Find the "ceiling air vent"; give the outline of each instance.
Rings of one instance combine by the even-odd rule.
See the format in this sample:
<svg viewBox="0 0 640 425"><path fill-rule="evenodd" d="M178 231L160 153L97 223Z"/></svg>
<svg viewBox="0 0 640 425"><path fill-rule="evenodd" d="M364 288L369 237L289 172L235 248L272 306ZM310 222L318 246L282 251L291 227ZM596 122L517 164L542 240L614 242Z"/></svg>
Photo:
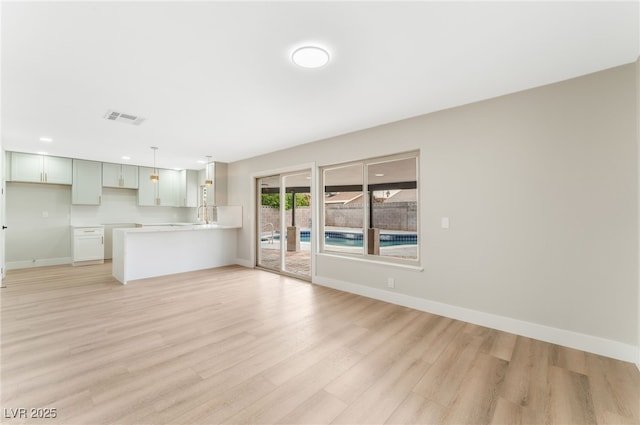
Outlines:
<svg viewBox="0 0 640 425"><path fill-rule="evenodd" d="M104 117L104 118L108 120L131 124L134 125L139 125L146 119L141 117L123 113L114 111L108 110Z"/></svg>

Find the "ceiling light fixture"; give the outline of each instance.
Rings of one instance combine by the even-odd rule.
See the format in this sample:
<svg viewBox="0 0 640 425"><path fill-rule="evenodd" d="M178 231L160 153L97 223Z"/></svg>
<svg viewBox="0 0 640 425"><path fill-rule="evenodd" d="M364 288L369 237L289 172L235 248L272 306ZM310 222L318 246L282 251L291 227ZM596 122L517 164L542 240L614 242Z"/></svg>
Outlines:
<svg viewBox="0 0 640 425"><path fill-rule="evenodd" d="M205 179L204 183L206 186L210 186L214 183L213 182L209 175L209 171L211 160L211 156L206 156L207 160L205 168Z"/></svg>
<svg viewBox="0 0 640 425"><path fill-rule="evenodd" d="M40 137L40 139L39 140L43 142L51 142L54 140L48 137Z"/></svg>
<svg viewBox="0 0 640 425"><path fill-rule="evenodd" d="M124 160L129 160L132 158L128 156L122 156L121 159Z"/></svg>
<svg viewBox="0 0 640 425"><path fill-rule="evenodd" d="M327 50L316 46L305 46L297 49L293 52L291 58L294 64L304 68L310 68L310 69L323 67L325 65L329 62L330 56Z"/></svg>
<svg viewBox="0 0 640 425"><path fill-rule="evenodd" d="M154 168L153 172L150 176L150 180L154 183L160 182L159 181L159 176L158 171L156 167L156 152L158 149L158 147L153 147L152 145L151 149L153 150L153 162Z"/></svg>

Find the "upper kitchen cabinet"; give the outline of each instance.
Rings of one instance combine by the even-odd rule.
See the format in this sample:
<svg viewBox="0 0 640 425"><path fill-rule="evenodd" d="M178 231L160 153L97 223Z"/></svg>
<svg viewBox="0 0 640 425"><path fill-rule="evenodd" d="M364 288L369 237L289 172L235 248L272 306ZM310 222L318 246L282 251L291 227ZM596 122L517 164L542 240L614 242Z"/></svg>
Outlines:
<svg viewBox="0 0 640 425"><path fill-rule="evenodd" d="M102 196L102 162L73 159L73 173L72 196L72 204L87 205L100 205Z"/></svg>
<svg viewBox="0 0 640 425"><path fill-rule="evenodd" d="M154 170L153 168L145 167L138 167L139 172L138 193L138 205L143 206L170 206L175 207L181 205L178 201L180 176L180 171L165 169L157 169L159 177L159 181L155 182L151 181L150 177Z"/></svg>
<svg viewBox="0 0 640 425"><path fill-rule="evenodd" d="M133 165L107 163L103 163L102 174L102 183L103 187L123 188L132 189L138 189L138 167Z"/></svg>
<svg viewBox="0 0 640 425"><path fill-rule="evenodd" d="M179 172L179 179L178 196L179 206L184 207L196 207L198 206L200 182L199 181L199 175L198 171L192 170L183 170Z"/></svg>
<svg viewBox="0 0 640 425"><path fill-rule="evenodd" d="M11 180L18 182L30 182L39 183L62 184L68 185L72 184L72 160L69 158L65 158L43 155L11 152Z"/></svg>

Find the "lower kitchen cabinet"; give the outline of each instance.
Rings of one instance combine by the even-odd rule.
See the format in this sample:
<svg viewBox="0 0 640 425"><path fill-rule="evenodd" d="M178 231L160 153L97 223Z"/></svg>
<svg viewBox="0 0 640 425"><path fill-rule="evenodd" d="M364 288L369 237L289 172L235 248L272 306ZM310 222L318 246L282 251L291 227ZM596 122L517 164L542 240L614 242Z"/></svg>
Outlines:
<svg viewBox="0 0 640 425"><path fill-rule="evenodd" d="M93 227L73 227L73 238L72 247L73 265L99 264L104 262L104 227L99 226Z"/></svg>

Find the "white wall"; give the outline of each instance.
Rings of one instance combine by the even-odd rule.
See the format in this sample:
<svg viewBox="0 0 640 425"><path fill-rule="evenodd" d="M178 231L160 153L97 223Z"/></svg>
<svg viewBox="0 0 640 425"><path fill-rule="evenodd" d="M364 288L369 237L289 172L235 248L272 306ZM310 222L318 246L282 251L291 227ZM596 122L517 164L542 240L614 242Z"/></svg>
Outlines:
<svg viewBox="0 0 640 425"><path fill-rule="evenodd" d="M251 222L252 173L314 161L320 166L416 149L420 149L420 247L424 272L322 255L317 256L315 282L437 310L441 313L620 358L633 360L639 343L638 318L638 166L635 95L636 64L631 64L566 81L353 133L238 162L229 165L229 204L244 206L245 223ZM243 227L239 236L238 261L244 265L253 261L253 239L249 225ZM451 217L451 229L442 231L439 225L441 216ZM396 277L396 291L386 290L386 277Z"/></svg>
<svg viewBox="0 0 640 425"><path fill-rule="evenodd" d="M195 221L195 208L157 207L137 207L137 190L103 188L102 206L71 205L71 187L62 185L36 184L8 182L7 186L6 207L7 212L6 251L7 269L37 266L71 263L71 242L70 224L97 224L173 222ZM48 217L43 217L45 212Z"/></svg>
<svg viewBox="0 0 640 425"><path fill-rule="evenodd" d="M71 253L69 224L71 195L71 186L7 182L6 219L7 224L5 245L7 269L22 267L70 263Z"/></svg>

